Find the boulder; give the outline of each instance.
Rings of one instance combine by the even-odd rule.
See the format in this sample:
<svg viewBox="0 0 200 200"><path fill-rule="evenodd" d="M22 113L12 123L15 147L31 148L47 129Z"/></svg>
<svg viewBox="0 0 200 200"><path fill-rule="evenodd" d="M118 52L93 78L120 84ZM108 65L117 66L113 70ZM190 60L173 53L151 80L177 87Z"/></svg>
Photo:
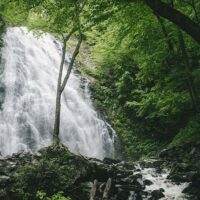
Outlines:
<svg viewBox="0 0 200 200"><path fill-rule="evenodd" d="M145 186L146 184L148 186L153 184L153 182L147 179L146 178L143 182Z"/></svg>
<svg viewBox="0 0 200 200"><path fill-rule="evenodd" d="M151 192L151 196L150 200L157 200L162 198L166 196L162 193L165 191L161 188L162 189L155 190Z"/></svg>

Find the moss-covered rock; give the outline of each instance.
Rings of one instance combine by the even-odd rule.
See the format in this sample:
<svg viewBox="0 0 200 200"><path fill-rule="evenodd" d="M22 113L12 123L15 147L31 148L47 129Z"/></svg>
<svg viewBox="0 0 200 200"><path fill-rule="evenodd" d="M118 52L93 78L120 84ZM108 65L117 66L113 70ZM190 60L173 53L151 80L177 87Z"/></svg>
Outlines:
<svg viewBox="0 0 200 200"><path fill-rule="evenodd" d="M0 177L0 185L5 188L6 192L6 196L16 199L25 200L32 200L37 199L36 195L38 191L42 191L50 196L57 193L61 191L68 194L77 187L80 181L87 177L88 180L89 176L89 172L92 165L83 157L77 156L69 152L67 148L61 145L62 146L52 146L45 148L40 151L35 155L29 153L23 154L16 154L11 157L1 160L2 166L4 162L4 167L0 169L0 174L5 174ZM3 194L5 195L5 190Z"/></svg>

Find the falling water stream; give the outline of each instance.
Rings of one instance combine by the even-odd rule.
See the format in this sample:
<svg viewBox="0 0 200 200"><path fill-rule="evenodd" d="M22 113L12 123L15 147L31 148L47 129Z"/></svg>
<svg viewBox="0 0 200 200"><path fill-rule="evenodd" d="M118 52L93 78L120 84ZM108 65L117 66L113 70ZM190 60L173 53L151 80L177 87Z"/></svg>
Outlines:
<svg viewBox="0 0 200 200"><path fill-rule="evenodd" d="M23 27L20 28L16 27L14 28L8 28L4 36L4 47L2 50L2 60L0 68L0 99L1 103L0 118L0 152L5 155L21 151L35 151L40 148L51 144L54 119L56 90L56 86L61 55L62 44L49 34L44 34L37 36ZM101 158L114 156L114 142L115 132L108 124L98 117L97 113L94 109L90 98L89 87L89 81L74 70L71 75L67 86L65 89L62 99L61 126L61 131L60 136L62 141L71 151L91 157ZM69 54L67 54L65 72L69 61Z"/></svg>

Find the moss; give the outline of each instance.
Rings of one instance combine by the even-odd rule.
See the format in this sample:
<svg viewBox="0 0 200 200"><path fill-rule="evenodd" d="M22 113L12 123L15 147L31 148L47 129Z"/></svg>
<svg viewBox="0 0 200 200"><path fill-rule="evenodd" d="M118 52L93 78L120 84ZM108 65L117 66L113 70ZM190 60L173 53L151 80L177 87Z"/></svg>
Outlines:
<svg viewBox="0 0 200 200"><path fill-rule="evenodd" d="M14 183L11 189L13 193L17 194L17 197L21 200L31 200L38 199L36 195L38 191L46 192L47 196L51 196L61 191L67 195L69 192L80 178L86 176L89 167L85 160L73 155L63 147L62 148L54 147L50 147L45 149L41 153L42 156L36 157L29 163L27 163L23 166L18 167L18 169L13 175L13 179Z"/></svg>

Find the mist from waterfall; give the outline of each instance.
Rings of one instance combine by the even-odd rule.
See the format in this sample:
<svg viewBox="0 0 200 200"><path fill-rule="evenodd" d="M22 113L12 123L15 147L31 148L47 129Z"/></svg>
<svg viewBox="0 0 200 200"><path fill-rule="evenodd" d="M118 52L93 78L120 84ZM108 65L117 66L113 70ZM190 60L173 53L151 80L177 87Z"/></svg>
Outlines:
<svg viewBox="0 0 200 200"><path fill-rule="evenodd" d="M30 151L34 152L42 147L52 144L52 136L54 119L56 92L56 87L58 75L58 71L61 57L61 52L62 44L49 34L44 34L37 36L30 32L25 28L16 28L8 28L4 36L4 46L2 50L2 61L0 67L0 99L1 103L0 118L0 152L5 155L23 151ZM62 97L62 104L60 137L63 143L73 152L82 154L86 156L99 158L110 157L114 157L114 146L115 132L108 124L98 117L97 113L94 109L91 101L89 89L89 81L74 70L71 75ZM67 54L65 72L70 58Z"/></svg>

